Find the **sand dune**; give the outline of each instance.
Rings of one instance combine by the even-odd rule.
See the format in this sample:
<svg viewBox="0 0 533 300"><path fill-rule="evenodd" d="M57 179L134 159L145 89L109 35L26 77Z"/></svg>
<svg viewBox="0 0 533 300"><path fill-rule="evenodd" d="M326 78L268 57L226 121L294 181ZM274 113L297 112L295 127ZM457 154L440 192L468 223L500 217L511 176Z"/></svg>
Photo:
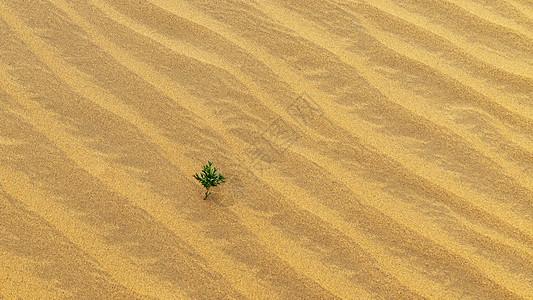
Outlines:
<svg viewBox="0 0 533 300"><path fill-rule="evenodd" d="M422 299L533 299L533 2L526 0L235 1L119 0L0 0L0 299ZM210 159L228 179L204 202L202 186L192 177Z"/></svg>

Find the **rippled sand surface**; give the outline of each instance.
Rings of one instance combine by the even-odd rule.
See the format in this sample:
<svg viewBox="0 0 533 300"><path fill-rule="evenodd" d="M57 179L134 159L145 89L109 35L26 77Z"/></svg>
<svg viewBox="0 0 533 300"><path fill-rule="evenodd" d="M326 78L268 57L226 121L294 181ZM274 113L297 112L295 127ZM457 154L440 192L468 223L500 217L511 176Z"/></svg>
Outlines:
<svg viewBox="0 0 533 300"><path fill-rule="evenodd" d="M323 0L190 1L174 0L0 0L0 299L533 299L533 3L529 0ZM228 180L203 202L203 187L192 177L210 159Z"/></svg>

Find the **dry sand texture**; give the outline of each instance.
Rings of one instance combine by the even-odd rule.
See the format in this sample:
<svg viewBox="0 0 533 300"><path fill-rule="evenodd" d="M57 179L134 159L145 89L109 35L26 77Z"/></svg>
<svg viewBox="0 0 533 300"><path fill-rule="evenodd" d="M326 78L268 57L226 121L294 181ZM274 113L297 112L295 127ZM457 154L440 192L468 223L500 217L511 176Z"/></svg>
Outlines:
<svg viewBox="0 0 533 300"><path fill-rule="evenodd" d="M533 2L529 0L298 0L217 1L145 0L0 0L0 299L152 299L533 299ZM201 185L192 177L209 158L229 179L205 202Z"/></svg>

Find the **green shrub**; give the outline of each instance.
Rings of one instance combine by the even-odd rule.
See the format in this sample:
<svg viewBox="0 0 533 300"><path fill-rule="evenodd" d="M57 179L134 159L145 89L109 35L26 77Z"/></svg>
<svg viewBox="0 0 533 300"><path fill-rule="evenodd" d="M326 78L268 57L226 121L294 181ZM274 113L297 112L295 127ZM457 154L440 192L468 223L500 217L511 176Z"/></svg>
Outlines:
<svg viewBox="0 0 533 300"><path fill-rule="evenodd" d="M225 182L226 177L222 176L224 175L218 174L217 175L218 169L214 168L212 168L212 163L208 160L208 165L204 165L203 168L202 173L199 175L198 173L193 176L196 179L203 185L206 190L204 200L210 195L209 188L212 187L216 186L221 183Z"/></svg>

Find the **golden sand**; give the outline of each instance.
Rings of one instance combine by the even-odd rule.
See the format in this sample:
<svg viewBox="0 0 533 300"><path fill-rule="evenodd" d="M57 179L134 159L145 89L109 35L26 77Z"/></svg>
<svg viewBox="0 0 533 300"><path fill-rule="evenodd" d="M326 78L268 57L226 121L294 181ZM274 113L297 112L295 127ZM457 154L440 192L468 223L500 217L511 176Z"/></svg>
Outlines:
<svg viewBox="0 0 533 300"><path fill-rule="evenodd" d="M442 0L295 1L70 0L0 0L0 299L418 299L533 299L533 3L529 0ZM203 187L192 177L210 159L228 179L203 202Z"/></svg>

